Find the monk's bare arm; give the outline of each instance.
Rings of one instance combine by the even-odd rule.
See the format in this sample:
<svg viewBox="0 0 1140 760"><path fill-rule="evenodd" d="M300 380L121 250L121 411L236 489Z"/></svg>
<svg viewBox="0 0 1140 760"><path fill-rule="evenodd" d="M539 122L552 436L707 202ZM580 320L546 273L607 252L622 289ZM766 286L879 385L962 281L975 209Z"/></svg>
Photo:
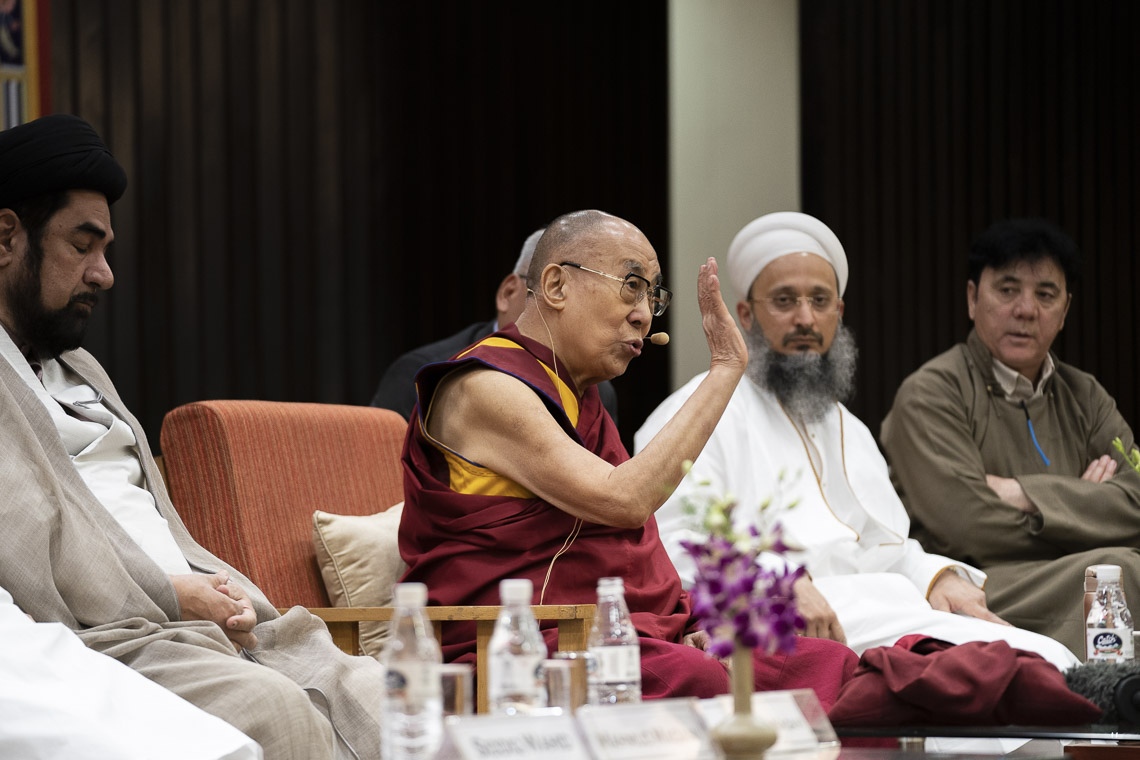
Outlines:
<svg viewBox="0 0 1140 760"><path fill-rule="evenodd" d="M644 524L680 482L683 461L695 459L709 438L747 364L747 352L739 331L720 294L715 261L702 265L697 292L712 359L708 376L684 406L639 455L616 467L578 445L562 430L536 394L517 379L493 370L475 369L447 378L436 393L429 428L433 436L465 457L519 483L562 510L589 521L619 527L637 527Z"/></svg>

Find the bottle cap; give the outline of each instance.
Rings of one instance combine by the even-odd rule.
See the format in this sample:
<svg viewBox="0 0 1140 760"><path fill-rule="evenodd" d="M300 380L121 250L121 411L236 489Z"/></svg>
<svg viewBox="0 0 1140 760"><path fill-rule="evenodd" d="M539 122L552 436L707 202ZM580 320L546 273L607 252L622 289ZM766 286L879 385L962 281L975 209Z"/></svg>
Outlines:
<svg viewBox="0 0 1140 760"><path fill-rule="evenodd" d="M1095 593L1097 585L1096 571L1097 565L1091 565L1086 567L1084 577L1084 590L1086 594L1091 593Z"/></svg>
<svg viewBox="0 0 1140 760"><path fill-rule="evenodd" d="M395 584L393 596L394 606L398 608L421 608L425 606L427 599L427 588L425 584L417 582Z"/></svg>
<svg viewBox="0 0 1140 760"><path fill-rule="evenodd" d="M1104 564L1100 565L1096 565L1096 576L1098 581L1120 581L1121 577L1121 568L1119 565Z"/></svg>
<svg viewBox="0 0 1140 760"><path fill-rule="evenodd" d="M600 594L604 590L620 592L624 592L624 582L622 577L603 577L598 580L597 586L597 590Z"/></svg>
<svg viewBox="0 0 1140 760"><path fill-rule="evenodd" d="M505 579L500 582L500 596L502 603L506 604L515 603L521 603L530 604L533 596L533 583L528 579Z"/></svg>

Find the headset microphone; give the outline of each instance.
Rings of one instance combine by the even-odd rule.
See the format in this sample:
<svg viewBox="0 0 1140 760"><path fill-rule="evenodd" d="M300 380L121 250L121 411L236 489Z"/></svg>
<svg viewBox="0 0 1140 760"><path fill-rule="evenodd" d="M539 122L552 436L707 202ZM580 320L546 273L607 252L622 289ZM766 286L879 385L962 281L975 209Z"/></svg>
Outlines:
<svg viewBox="0 0 1140 760"><path fill-rule="evenodd" d="M662 346L668 344L670 340L668 333L664 332L658 332L648 336L648 339L652 344Z"/></svg>

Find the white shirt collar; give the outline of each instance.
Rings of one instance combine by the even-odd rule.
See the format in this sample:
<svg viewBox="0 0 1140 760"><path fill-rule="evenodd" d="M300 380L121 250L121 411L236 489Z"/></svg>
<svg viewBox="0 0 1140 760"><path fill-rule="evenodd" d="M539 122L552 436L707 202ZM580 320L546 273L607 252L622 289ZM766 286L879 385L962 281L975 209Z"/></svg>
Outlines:
<svg viewBox="0 0 1140 760"><path fill-rule="evenodd" d="M1015 401L1030 400L1041 396L1045 382L1055 372L1055 363L1050 354L1046 354L1041 373L1041 378L1035 386L1023 375L996 359L992 360L995 378L1002 389L1006 400Z"/></svg>

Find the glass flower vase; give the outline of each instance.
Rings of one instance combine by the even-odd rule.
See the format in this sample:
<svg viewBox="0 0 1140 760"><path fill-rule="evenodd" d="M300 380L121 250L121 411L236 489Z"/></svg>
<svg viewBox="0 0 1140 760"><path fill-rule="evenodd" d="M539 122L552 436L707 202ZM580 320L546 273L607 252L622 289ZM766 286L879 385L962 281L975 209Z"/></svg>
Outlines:
<svg viewBox="0 0 1140 760"><path fill-rule="evenodd" d="M752 650L736 642L731 658L731 680L734 703L733 715L713 728L710 733L711 740L720 750L725 760L759 760L776 741L777 733L774 726L764 722L753 715L752 708L753 681Z"/></svg>

